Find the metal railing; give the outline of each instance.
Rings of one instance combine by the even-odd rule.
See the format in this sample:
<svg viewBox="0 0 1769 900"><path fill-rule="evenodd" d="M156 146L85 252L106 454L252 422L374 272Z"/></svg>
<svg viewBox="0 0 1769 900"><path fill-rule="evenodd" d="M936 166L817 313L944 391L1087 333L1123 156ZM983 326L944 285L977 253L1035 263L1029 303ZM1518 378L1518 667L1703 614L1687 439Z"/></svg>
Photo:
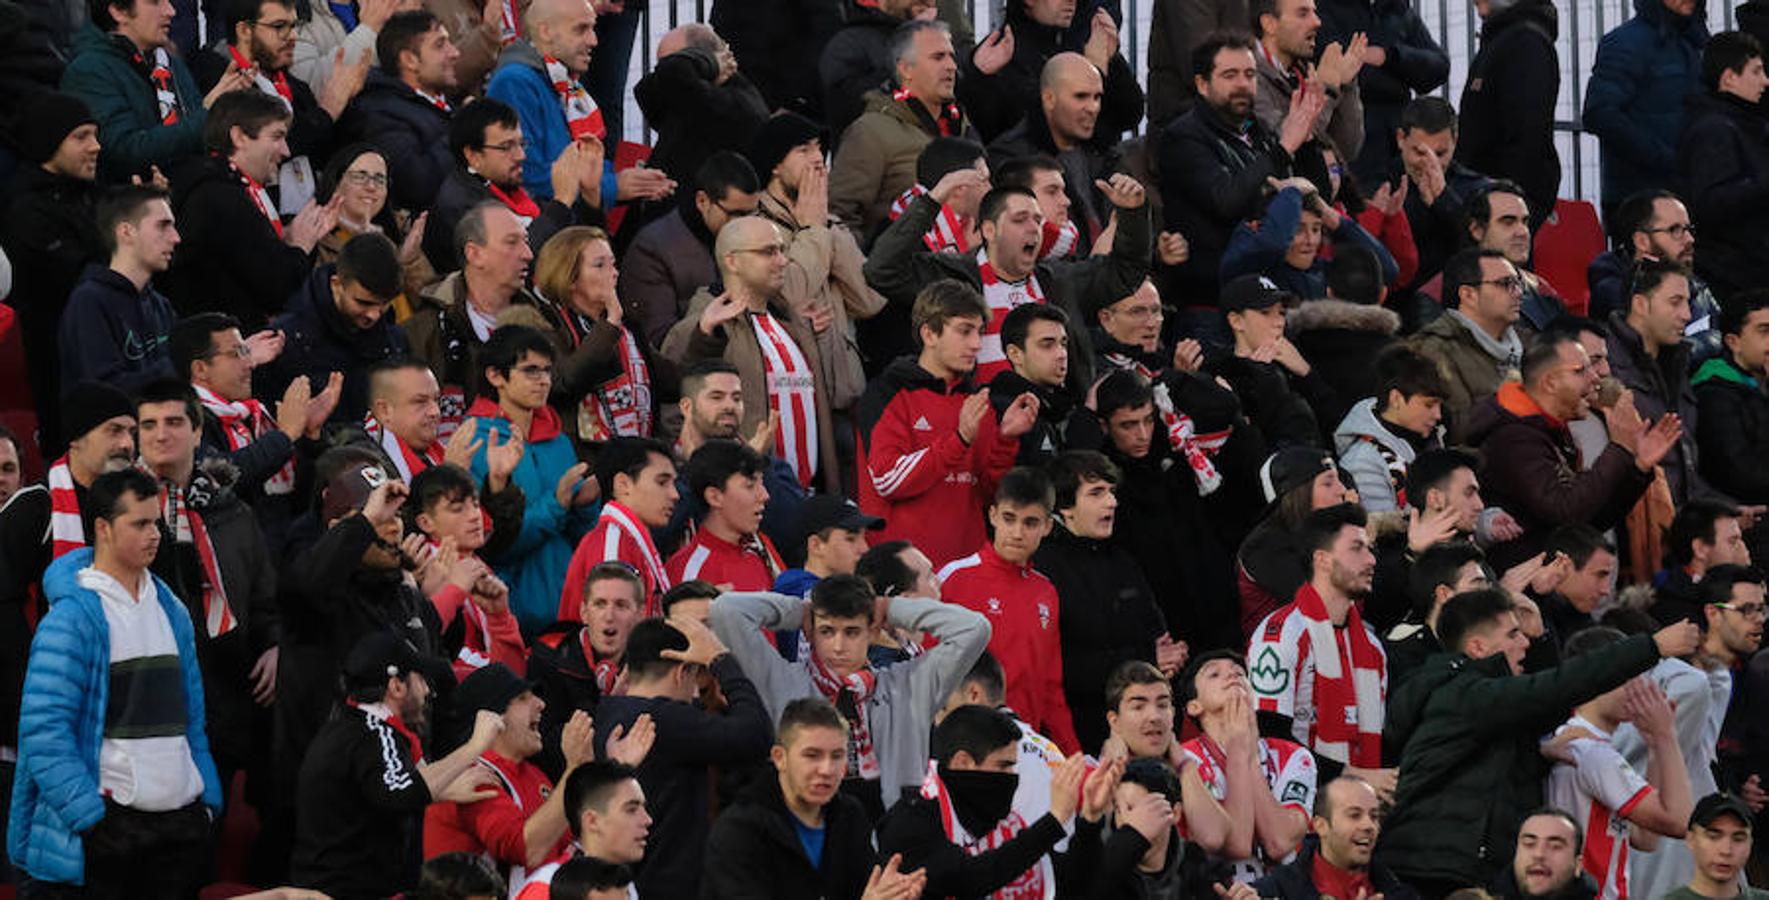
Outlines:
<svg viewBox="0 0 1769 900"><path fill-rule="evenodd" d="M1561 66L1561 81L1556 113L1556 140L1563 170L1560 193L1564 197L1596 201L1600 183L1597 140L1579 124L1585 86L1601 36L1634 15L1632 0L1575 0L1570 4L1557 4L1561 16L1558 46ZM1479 20L1468 0L1414 0L1424 21L1448 52L1451 60L1451 76L1440 94L1458 104L1469 63L1477 48ZM629 85L650 69L655 42L667 31L689 21L706 21L713 0L650 0L643 8L641 32ZM1121 37L1121 50L1144 84L1147 80L1146 46L1153 4L1175 0L1119 0L1125 13ZM1001 0L965 0L970 17L978 36L993 28L1001 8ZM1720 0L1710 3L1707 11L1710 28L1716 31L1734 28L1736 0ZM624 119L627 139L649 143L651 135L630 95ZM763 0L722 0L726 2L767 2Z"/></svg>

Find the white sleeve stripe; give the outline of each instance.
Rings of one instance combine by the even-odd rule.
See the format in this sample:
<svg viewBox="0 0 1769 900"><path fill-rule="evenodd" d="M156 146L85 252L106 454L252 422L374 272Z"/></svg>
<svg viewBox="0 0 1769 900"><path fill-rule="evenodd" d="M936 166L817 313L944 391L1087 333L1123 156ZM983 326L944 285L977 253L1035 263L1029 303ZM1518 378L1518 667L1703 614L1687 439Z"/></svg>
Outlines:
<svg viewBox="0 0 1769 900"><path fill-rule="evenodd" d="M705 545L695 547L684 567L681 581L685 581L698 578L703 567L710 557L710 552Z"/></svg>
<svg viewBox="0 0 1769 900"><path fill-rule="evenodd" d="M873 475L874 490L881 495L888 495L913 473L930 448L925 447L910 454L900 457L893 467L881 476Z"/></svg>
<svg viewBox="0 0 1769 900"><path fill-rule="evenodd" d="M379 742L384 770L382 774L382 782L390 791L397 792L408 790L412 785L412 778L399 754L392 729L385 723L372 717L365 720Z"/></svg>

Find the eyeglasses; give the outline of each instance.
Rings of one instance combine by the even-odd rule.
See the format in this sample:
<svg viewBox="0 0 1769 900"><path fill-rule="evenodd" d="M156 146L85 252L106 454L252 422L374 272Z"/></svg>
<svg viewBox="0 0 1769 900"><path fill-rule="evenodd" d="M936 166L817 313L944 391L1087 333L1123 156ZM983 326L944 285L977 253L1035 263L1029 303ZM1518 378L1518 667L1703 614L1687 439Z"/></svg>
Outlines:
<svg viewBox="0 0 1769 900"><path fill-rule="evenodd" d="M714 200L713 205L726 215L732 217L740 217L754 215L757 211L757 207L753 206L746 208L734 208L728 207L721 201Z"/></svg>
<svg viewBox="0 0 1769 900"><path fill-rule="evenodd" d="M267 29L279 36L285 36L293 31L297 25L296 20L276 20L274 21L254 21L252 25Z"/></svg>
<svg viewBox="0 0 1769 900"><path fill-rule="evenodd" d="M1121 308L1112 310L1114 315L1120 315L1134 321L1144 321L1154 318L1164 318L1164 308L1158 304L1150 304Z"/></svg>
<svg viewBox="0 0 1769 900"><path fill-rule="evenodd" d="M1638 229L1643 233L1666 233L1679 240L1685 237L1694 237L1697 229L1691 224L1679 223L1660 228L1644 228Z"/></svg>
<svg viewBox="0 0 1769 900"><path fill-rule="evenodd" d="M532 365L516 366L516 372L533 381L549 380L553 377L554 371L552 366Z"/></svg>
<svg viewBox="0 0 1769 900"><path fill-rule="evenodd" d="M1715 607L1736 613L1747 618L1756 619L1769 619L1769 607L1762 604L1749 604L1735 605L1727 603L1714 603Z"/></svg>
<svg viewBox="0 0 1769 900"><path fill-rule="evenodd" d="M358 185L379 188L386 188L389 182L389 177L385 174L368 172L360 170L350 170L345 173L345 178Z"/></svg>
<svg viewBox="0 0 1769 900"><path fill-rule="evenodd" d="M1476 284L1493 285L1513 294L1521 294L1525 284L1521 277L1513 275L1494 279L1481 280Z"/></svg>
<svg viewBox="0 0 1769 900"><path fill-rule="evenodd" d="M486 151L494 151L502 153L513 153L519 148L525 151L529 148L529 141L524 137L523 139L514 139L495 144L485 144L482 149Z"/></svg>
<svg viewBox="0 0 1769 900"><path fill-rule="evenodd" d="M218 357L232 356L239 359L250 359L252 355L251 347L243 342L232 348L219 348L205 355L202 359L209 360Z"/></svg>
<svg viewBox="0 0 1769 900"><path fill-rule="evenodd" d="M751 253L768 257L781 256L785 256L785 247L779 243L765 246L753 248L738 248L733 252L742 253Z"/></svg>

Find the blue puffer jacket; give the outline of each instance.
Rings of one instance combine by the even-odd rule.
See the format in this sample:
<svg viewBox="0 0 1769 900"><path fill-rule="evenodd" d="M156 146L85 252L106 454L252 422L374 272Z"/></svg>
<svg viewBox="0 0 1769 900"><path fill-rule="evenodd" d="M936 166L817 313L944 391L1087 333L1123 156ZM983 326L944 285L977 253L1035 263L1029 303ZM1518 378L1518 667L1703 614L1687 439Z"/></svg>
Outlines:
<svg viewBox="0 0 1769 900"><path fill-rule="evenodd" d="M526 145L526 156L522 165L522 186L535 198L553 198L551 167L571 141L561 101L547 75L542 55L525 40L519 40L505 48L487 86L486 95L510 106L517 111ZM613 146L619 142L620 135L611 135L604 165L601 192L602 209L612 209L617 195L617 183L613 168Z"/></svg>
<svg viewBox="0 0 1769 900"><path fill-rule="evenodd" d="M43 584L50 606L33 639L20 712L18 758L9 822L8 854L13 864L39 880L83 885L84 853L81 835L102 820L106 810L99 788L99 759L107 710L111 650L108 627L98 593L78 585L77 573L91 564L93 551L85 547L58 558L44 573ZM205 731L205 701L192 624L184 606L163 581L154 577L157 597L171 624L183 667L188 726L186 737L204 784L202 800L218 817L222 801L221 785Z"/></svg>
<svg viewBox="0 0 1769 900"><path fill-rule="evenodd" d="M1641 190L1673 187L1677 169L1677 148L1687 95L1699 88L1701 54L1708 37L1704 0L1697 0L1692 16L1678 17L1666 9L1663 0L1634 0L1635 17L1601 37L1584 101L1583 125L1600 139L1602 169L1602 202L1608 207Z"/></svg>
<svg viewBox="0 0 1769 900"><path fill-rule="evenodd" d="M523 491L526 502L519 532L507 549L490 560L500 578L510 587L509 605L529 639L557 620L560 592L577 540L594 525L600 506L580 507L568 510L558 504L555 493L560 478L579 461L569 437L560 430L560 417L548 406L536 413L522 457L511 476L511 482ZM477 426L476 441L486 442L471 459L470 470L475 480L483 484L488 471L486 452L494 443L500 447L509 440L511 422L502 416L493 400L481 396L467 412Z"/></svg>

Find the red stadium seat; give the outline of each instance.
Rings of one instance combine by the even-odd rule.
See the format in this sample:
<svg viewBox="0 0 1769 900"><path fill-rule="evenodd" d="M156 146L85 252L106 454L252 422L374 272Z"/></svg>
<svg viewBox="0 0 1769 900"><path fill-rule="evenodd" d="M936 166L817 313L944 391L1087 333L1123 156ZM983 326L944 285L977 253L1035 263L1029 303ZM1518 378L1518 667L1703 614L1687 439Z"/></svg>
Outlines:
<svg viewBox="0 0 1769 900"><path fill-rule="evenodd" d="M1563 296L1569 313L1580 316L1587 315L1589 303L1589 287L1585 271L1592 260L1607 249L1606 238L1595 206L1589 202L1559 199L1553 213L1535 236L1533 264L1536 273L1545 278Z"/></svg>
<svg viewBox="0 0 1769 900"><path fill-rule="evenodd" d="M649 146L629 141L621 141L616 148L613 161L616 173L647 161L653 149ZM611 234L617 233L627 210L623 207L610 209L607 215L607 231ZM613 204L613 198L603 197L603 209L609 209Z"/></svg>

